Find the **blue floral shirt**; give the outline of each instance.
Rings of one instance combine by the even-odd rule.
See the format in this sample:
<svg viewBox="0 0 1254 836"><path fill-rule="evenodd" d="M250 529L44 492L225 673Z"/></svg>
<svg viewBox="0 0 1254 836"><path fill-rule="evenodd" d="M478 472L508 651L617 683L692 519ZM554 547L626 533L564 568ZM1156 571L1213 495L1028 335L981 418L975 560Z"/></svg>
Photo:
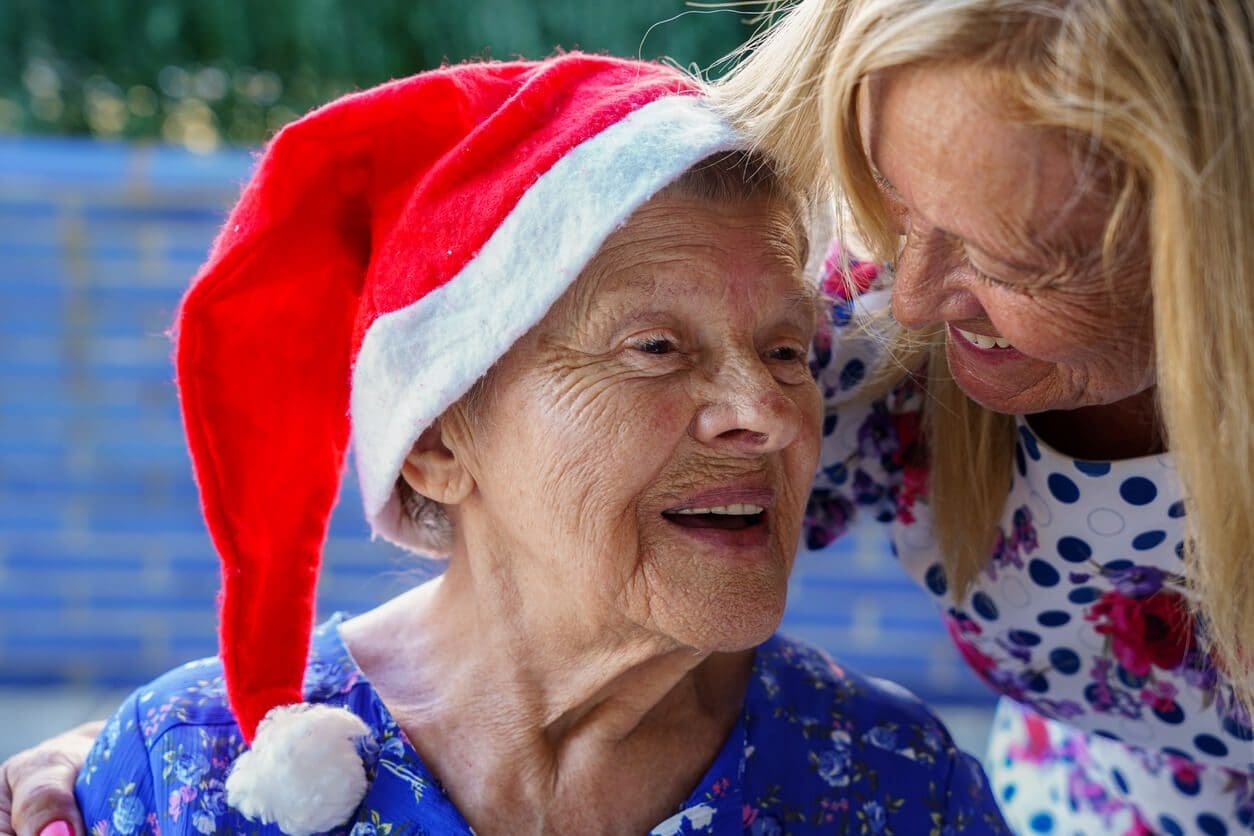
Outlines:
<svg viewBox="0 0 1254 836"><path fill-rule="evenodd" d="M703 779L676 813L650 830L653 836L680 834L974 834L1007 832L979 764L956 748L945 728L914 696L896 686L844 670L815 648L776 635L758 648L742 715ZM180 667L134 692L108 722L78 779L77 794L89 830L94 836L173 833L275 834L279 829L248 820L226 805L223 785L233 762L246 747L227 705L220 661L210 658ZM371 786L351 821L332 832L352 836L406 836L473 833L470 827L403 733L340 641L338 615L316 629L304 684L305 700L345 706L364 719L372 734L360 743Z"/></svg>

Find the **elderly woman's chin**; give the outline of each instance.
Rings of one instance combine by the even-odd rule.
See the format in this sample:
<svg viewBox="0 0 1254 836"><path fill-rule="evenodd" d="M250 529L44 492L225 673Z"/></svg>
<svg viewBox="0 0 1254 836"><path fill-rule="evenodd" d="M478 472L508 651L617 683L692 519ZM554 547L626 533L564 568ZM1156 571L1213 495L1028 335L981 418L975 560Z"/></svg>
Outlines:
<svg viewBox="0 0 1254 836"><path fill-rule="evenodd" d="M664 531L647 547L643 564L649 590L650 609L655 628L680 644L702 652L733 652L755 647L771 636L782 620L796 545L797 524L790 521L768 519L758 523L759 530L726 531L684 527L682 523L663 522L676 530ZM734 539L725 534L742 534L740 548L728 548L724 542L709 544L700 542ZM756 542L751 546L745 545L751 538Z"/></svg>

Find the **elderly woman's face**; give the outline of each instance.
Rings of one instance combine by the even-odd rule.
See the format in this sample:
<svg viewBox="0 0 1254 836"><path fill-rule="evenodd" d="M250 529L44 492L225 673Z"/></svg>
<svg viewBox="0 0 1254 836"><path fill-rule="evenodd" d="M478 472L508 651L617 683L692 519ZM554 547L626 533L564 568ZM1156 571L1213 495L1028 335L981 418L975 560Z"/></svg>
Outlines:
<svg viewBox="0 0 1254 836"><path fill-rule="evenodd" d="M1058 136L1012 121L997 111L996 94L984 71L967 67L922 66L899 69L872 80L864 106L864 140L881 180L881 188L905 239L896 266L893 307L896 318L909 329L946 326L948 363L957 382L973 399L999 412L1028 413L1114 403L1144 391L1154 383L1148 260L1145 246L1126 247L1109 271L1103 269L1100 250L1113 199L1099 172L1088 172Z"/></svg>
<svg viewBox="0 0 1254 836"><path fill-rule="evenodd" d="M569 614L571 624L604 633L622 626L624 636L636 628L703 650L730 650L751 646L766 638L778 623L819 445L820 398L807 368L807 350L815 325L815 301L781 229L779 207L752 201L722 206L664 195L648 203L609 239L570 292L499 362L480 420L470 421L458 452L476 480L473 494L456 512L467 536L487 538L493 553L506 554L525 605Z"/></svg>

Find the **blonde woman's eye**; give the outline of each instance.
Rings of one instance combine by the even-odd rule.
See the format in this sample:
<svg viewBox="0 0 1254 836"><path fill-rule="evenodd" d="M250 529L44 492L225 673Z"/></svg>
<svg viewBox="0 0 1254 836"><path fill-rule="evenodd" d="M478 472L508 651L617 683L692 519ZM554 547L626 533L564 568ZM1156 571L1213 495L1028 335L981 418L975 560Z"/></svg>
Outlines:
<svg viewBox="0 0 1254 836"><path fill-rule="evenodd" d="M978 280L986 284L997 286L1004 286L1010 283L1005 280L993 275L979 268L974 262L970 256L965 245L960 242L956 245L960 256L967 270Z"/></svg>
<svg viewBox="0 0 1254 836"><path fill-rule="evenodd" d="M987 283L998 284L1002 283L997 279L981 270L973 265L968 264L969 271L978 279Z"/></svg>
<svg viewBox="0 0 1254 836"><path fill-rule="evenodd" d="M968 268L973 275L979 280L987 284L998 286L1004 286L1009 283L1004 280L999 278L985 272L969 262L968 263Z"/></svg>

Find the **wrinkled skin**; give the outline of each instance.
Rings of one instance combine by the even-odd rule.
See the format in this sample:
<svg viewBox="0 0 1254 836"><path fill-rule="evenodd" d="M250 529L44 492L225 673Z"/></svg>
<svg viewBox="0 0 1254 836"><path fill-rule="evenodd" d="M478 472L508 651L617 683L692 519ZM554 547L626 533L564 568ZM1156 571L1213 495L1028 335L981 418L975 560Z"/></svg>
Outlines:
<svg viewBox="0 0 1254 836"><path fill-rule="evenodd" d="M664 195L649 202L612 236L555 308L500 360L474 410L454 408L418 440L404 473L414 490L443 503L453 523L455 545L444 576L345 625L341 631L360 666L477 832L518 832L519 821L542 833L559 821L570 831L641 833L671 813L708 766L738 715L754 649L778 627L819 447L820 397L805 361L819 311L815 292L803 280L794 249L781 245L777 206L754 201L720 205ZM749 503L765 507L764 523L738 530L687 527L673 518L677 509Z"/></svg>
<svg viewBox="0 0 1254 836"><path fill-rule="evenodd" d="M640 832L669 813L699 778L736 718L753 648L778 626L819 444L820 398L805 362L819 307L780 225L778 207L748 201L723 207L666 195L650 202L609 239L572 290L501 360L474 415L455 407L416 444L404 473L418 491L445 503L455 527L455 549L446 575L343 625L342 633L359 665L481 832L515 832L519 821L532 821L541 832L547 815L576 829L591 809L590 831ZM72 804L72 782L91 738L62 738L5 765L32 829L45 821L25 788L37 780L51 809ZM758 536L685 528L663 511L750 501L768 508Z"/></svg>
<svg viewBox="0 0 1254 836"><path fill-rule="evenodd" d="M570 294L497 365L493 394L477 427L453 426L451 434L475 483L474 493L457 512L474 552L506 555L522 596L540 611L580 609L582 617L618 631L637 630L705 652L751 648L770 635L782 615L786 586L818 451L819 396L805 363L815 321L815 304L794 263L772 255L765 206L710 204L668 197L648 204L609 240ZM769 536L761 545L737 550L696 540L661 515L702 493L729 488L766 490L775 496L768 517Z"/></svg>
<svg viewBox="0 0 1254 836"><path fill-rule="evenodd" d="M864 141L903 239L896 267L892 312L910 330L945 325L949 365L958 384L976 401L1000 413L1035 414L1051 441L1089 437L1101 458L1146 452L1159 444L1152 427L1154 368L1148 249L1141 238L1125 241L1109 272L1101 264L1102 238L1114 202L1106 168L1091 155L1076 152L1059 134L1020 123L998 108L995 83L988 70L962 65L921 65L897 69L872 79L862 103ZM1012 350L978 351L957 329L1010 341Z"/></svg>
<svg viewBox="0 0 1254 836"><path fill-rule="evenodd" d="M66 822L77 836L84 834L84 826L76 806L73 794L73 784L92 744L103 728L103 722L91 722L80 726L10 758L0 766L0 833L4 836L35 836L55 822Z"/></svg>

